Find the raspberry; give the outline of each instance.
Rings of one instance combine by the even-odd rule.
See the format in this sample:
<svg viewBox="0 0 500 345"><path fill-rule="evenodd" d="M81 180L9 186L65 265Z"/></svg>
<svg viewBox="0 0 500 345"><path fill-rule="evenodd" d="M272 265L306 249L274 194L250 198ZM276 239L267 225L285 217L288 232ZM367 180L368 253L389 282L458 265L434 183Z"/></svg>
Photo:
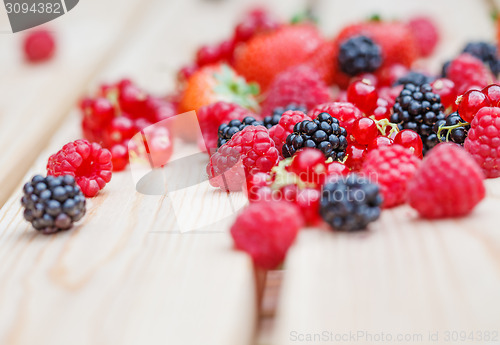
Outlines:
<svg viewBox="0 0 500 345"><path fill-rule="evenodd" d="M494 81L494 77L487 67L477 58L464 52L451 62L447 69L446 74L449 79L453 81L459 94L462 94L474 87L478 87L481 88L486 86Z"/></svg>
<svg viewBox="0 0 500 345"><path fill-rule="evenodd" d="M382 54L381 47L368 37L360 35L361 36L355 36L345 40L340 44L338 58L338 63L341 70L348 75L355 76L367 72L372 72L378 69L382 63Z"/></svg>
<svg viewBox="0 0 500 345"><path fill-rule="evenodd" d="M269 134L275 143L276 147L281 155L282 153L282 148L285 143L287 138L293 131L294 126L298 123L305 120L311 120L311 118L304 113L300 111L287 111L282 115L278 125L274 126L269 130Z"/></svg>
<svg viewBox="0 0 500 345"><path fill-rule="evenodd" d="M308 115L314 120L319 114L326 112L339 121L340 126L345 128L348 133L351 133L352 126L355 120L363 117L363 115L359 109L351 103L345 102L332 102L319 105L309 111Z"/></svg>
<svg viewBox="0 0 500 345"><path fill-rule="evenodd" d="M42 29L29 32L25 38L24 43L24 51L25 57L28 61L33 62L39 62L44 61L50 59L54 55L55 47L55 40L51 32Z"/></svg>
<svg viewBox="0 0 500 345"><path fill-rule="evenodd" d="M415 38L415 42L420 56L425 57L430 56L434 50L439 40L439 34L437 29L435 25L432 20L426 17L415 17L410 20L407 25Z"/></svg>
<svg viewBox="0 0 500 345"><path fill-rule="evenodd" d="M309 109L315 106L329 101L330 97L328 87L320 78L317 72L311 68L306 66L298 66L290 69L277 75L269 87L266 98L262 105L262 113L265 117L271 114L276 107L285 107L291 103L300 104Z"/></svg>
<svg viewBox="0 0 500 345"><path fill-rule="evenodd" d="M379 184L384 201L383 208L390 208L404 203L407 198L407 187L408 183L417 170L421 161L409 150L399 145L394 145L390 146L382 146L375 150L369 152L363 164L362 173L375 183Z"/></svg>
<svg viewBox="0 0 500 345"><path fill-rule="evenodd" d="M201 130L208 152L212 149L216 149L218 140L218 130L221 125L232 120L242 120L247 116L251 116L255 118L256 115L247 109L242 107L237 104L224 102L218 102L201 107L197 114Z"/></svg>
<svg viewBox="0 0 500 345"><path fill-rule="evenodd" d="M449 143L441 143L434 148L425 159L409 184L408 189L409 202L410 206L417 210L421 217L428 218L441 218L465 216L485 197L485 188L483 184L483 175L480 168L469 154L458 145Z"/></svg>
<svg viewBox="0 0 500 345"><path fill-rule="evenodd" d="M464 144L465 149L471 154L482 169L486 178L493 178L500 177L500 108L495 108L487 107L479 110L472 122L469 132Z"/></svg>
<svg viewBox="0 0 500 345"><path fill-rule="evenodd" d="M234 135L231 140L224 145L220 147L218 151L212 155L207 166L207 172L212 186L220 188L227 191L239 191L245 183L246 176L259 172L268 172L279 162L279 153L270 137L266 128L262 126L249 126Z"/></svg>
<svg viewBox="0 0 500 345"><path fill-rule="evenodd" d="M490 68L491 72L497 77L500 72L500 60L498 57L497 45L486 42L469 42L464 49L462 53L468 53L475 57L479 59Z"/></svg>
<svg viewBox="0 0 500 345"><path fill-rule="evenodd" d="M275 269L282 263L288 250L293 243L303 223L302 217L298 216L300 212L294 205L283 201L271 201L269 202L259 202L250 204L237 218L231 229L231 234L237 249L242 250L248 253L257 267L264 269Z"/></svg>
<svg viewBox="0 0 500 345"><path fill-rule="evenodd" d="M365 178L355 174L351 174L346 177L342 177L334 176L324 184L320 204L320 213L323 219L335 230L348 231L353 231L365 229L368 224L378 219L381 212L380 206L383 200L377 185L370 182Z"/></svg>
<svg viewBox="0 0 500 345"><path fill-rule="evenodd" d="M56 177L52 176L44 177L36 174L32 180L24 185L23 190L24 194L21 200L22 206L25 208L24 213L24 218L33 225L35 229L45 234L49 234L70 229L74 223L82 219L86 211L86 201L80 189L76 184L73 176L65 175Z"/></svg>
<svg viewBox="0 0 500 345"><path fill-rule="evenodd" d="M74 176L77 183L86 197L93 197L111 180L112 174L112 170L111 153L107 149L103 149L98 143L91 143L86 140L77 140L67 144L59 151L51 156L48 161L47 168L47 174L54 176L69 175Z"/></svg>
<svg viewBox="0 0 500 345"><path fill-rule="evenodd" d="M265 127L269 129L274 126L278 124L281 117L285 112L289 110L298 111L302 112L307 113L307 109L302 105L298 105L294 103L291 103L284 107L278 107L274 109L273 108L272 114L265 117L264 116L263 122Z"/></svg>
<svg viewBox="0 0 500 345"><path fill-rule="evenodd" d="M263 125L263 123L250 116L247 116L241 121L237 119L233 119L227 123L224 123L219 126L218 133L218 138L217 147L219 147L226 143L231 139L234 134L240 131L249 126L254 126Z"/></svg>

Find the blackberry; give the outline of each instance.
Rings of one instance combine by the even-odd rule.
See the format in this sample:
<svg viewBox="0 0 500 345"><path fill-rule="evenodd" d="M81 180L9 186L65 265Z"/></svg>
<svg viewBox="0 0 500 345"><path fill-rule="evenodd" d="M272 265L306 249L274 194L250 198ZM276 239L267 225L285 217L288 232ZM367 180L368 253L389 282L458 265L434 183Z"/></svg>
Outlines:
<svg viewBox="0 0 500 345"><path fill-rule="evenodd" d="M497 45L486 42L469 42L463 50L464 53L468 53L476 57L485 63L497 77L500 72L500 62L498 54Z"/></svg>
<svg viewBox="0 0 500 345"><path fill-rule="evenodd" d="M447 78L448 69L451 63L451 60L447 61L443 64L441 71L441 77L446 78Z"/></svg>
<svg viewBox="0 0 500 345"><path fill-rule="evenodd" d="M421 136L423 144L423 155L439 143L438 137L433 127L438 121L445 119L444 109L439 95L432 92L432 87L428 84L417 86L408 82L404 87L401 93L397 98L393 108L394 111L390 118L391 122L398 124L399 130L408 129L413 130Z"/></svg>
<svg viewBox="0 0 500 345"><path fill-rule="evenodd" d="M21 200L22 205L24 208L24 218L33 225L35 229L45 234L49 234L70 229L74 222L78 221L85 215L86 209L86 200L80 188L76 183L74 177L69 175L62 175L57 177L51 176L44 177L39 175L35 175L32 180L24 185L23 189L24 195Z"/></svg>
<svg viewBox="0 0 500 345"><path fill-rule="evenodd" d="M369 38L365 36L355 36L341 43L338 56L338 61L340 69L345 73L352 76L367 72L372 72L378 69L382 63L382 51L379 45Z"/></svg>
<svg viewBox="0 0 500 345"><path fill-rule="evenodd" d="M433 82L434 78L430 76L423 73L414 71L410 71L405 75L397 80L394 85L404 85L410 83L411 83L415 85L421 85Z"/></svg>
<svg viewBox="0 0 500 345"><path fill-rule="evenodd" d="M240 131L249 126L254 126L263 125L263 123L250 116L246 116L242 121L235 119L230 121L226 124L224 123L219 126L218 133L218 147L220 147L226 143L231 139L234 134Z"/></svg>
<svg viewBox="0 0 500 345"><path fill-rule="evenodd" d="M347 145L347 141L346 137L347 133L345 129L339 125L339 121L326 112L318 114L317 118L311 121L307 120L297 123L293 129L293 133L288 136L282 150L284 157L291 157L299 150L303 148L316 148L322 151L326 157L341 161L345 158Z"/></svg>
<svg viewBox="0 0 500 345"><path fill-rule="evenodd" d="M439 133L439 140L452 142L463 146L463 145L468 134L470 128L470 124L465 124L466 122L460 116L457 111L448 116L445 120L441 120L437 122L434 126L433 130L437 133Z"/></svg>
<svg viewBox="0 0 500 345"><path fill-rule="evenodd" d="M353 231L365 229L368 224L378 219L381 212L381 206L383 199L378 185L370 182L367 178L359 176L355 174L351 174L343 178L337 178L326 182L323 187L320 203L320 215L333 229L344 231Z"/></svg>
<svg viewBox="0 0 500 345"><path fill-rule="evenodd" d="M274 126L278 124L280 119L284 112L291 110L292 111L301 111L305 113L307 113L307 108L303 105L298 105L294 103L292 103L284 107L278 107L273 110L272 115L268 116L265 117L263 121L265 127L269 129Z"/></svg>

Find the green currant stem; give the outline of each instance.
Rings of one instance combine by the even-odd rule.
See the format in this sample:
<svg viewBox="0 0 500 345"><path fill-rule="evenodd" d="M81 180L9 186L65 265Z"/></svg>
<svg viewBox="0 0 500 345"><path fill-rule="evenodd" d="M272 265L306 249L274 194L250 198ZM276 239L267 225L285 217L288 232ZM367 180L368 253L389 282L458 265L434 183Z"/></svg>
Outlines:
<svg viewBox="0 0 500 345"><path fill-rule="evenodd" d="M386 136L386 127L391 127L391 129L388 135L387 136L389 138L394 134L399 132L399 129L397 124L392 123L387 119L376 120L374 116L370 116L370 118L371 118L375 121L377 128L382 135L382 136Z"/></svg>
<svg viewBox="0 0 500 345"><path fill-rule="evenodd" d="M470 125L471 124L467 122L461 123L463 122L460 122L455 125L449 126L440 126L437 132L437 135L440 142L448 142L449 140L449 136L452 130L457 128ZM442 140L441 131L445 130L447 131L445 140Z"/></svg>

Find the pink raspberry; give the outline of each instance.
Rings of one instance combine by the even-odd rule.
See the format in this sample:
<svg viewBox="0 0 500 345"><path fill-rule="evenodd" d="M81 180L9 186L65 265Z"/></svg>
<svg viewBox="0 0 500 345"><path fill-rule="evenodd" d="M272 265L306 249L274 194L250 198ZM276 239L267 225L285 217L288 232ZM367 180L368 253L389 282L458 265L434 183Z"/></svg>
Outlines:
<svg viewBox="0 0 500 345"><path fill-rule="evenodd" d="M86 140L77 140L63 146L63 148L49 158L47 166L47 174L54 176L69 175L74 176L77 183L86 197L94 197L111 180L112 174L112 157L110 151L102 148L98 143L91 143Z"/></svg>
<svg viewBox="0 0 500 345"><path fill-rule="evenodd" d="M24 43L24 52L25 58L29 61L34 63L49 60L54 54L56 48L56 44L55 39L53 35L49 30L40 29L29 32L25 38Z"/></svg>
<svg viewBox="0 0 500 345"><path fill-rule="evenodd" d="M269 172L279 161L279 153L266 128L262 126L249 126L238 132L232 137L230 141L220 147L217 152L212 155L206 169L211 185L227 191L236 191L241 190L246 183L246 176L254 174L258 172Z"/></svg>
<svg viewBox="0 0 500 345"><path fill-rule="evenodd" d="M262 269L275 269L282 263L289 249L293 243L303 222L300 211L297 207L290 203L282 201L271 201L267 202L258 202L250 204L237 218L231 229L231 234L236 248L244 251L251 256L255 265Z"/></svg>
<svg viewBox="0 0 500 345"><path fill-rule="evenodd" d="M285 143L286 139L293 131L294 126L299 122L306 120L312 120L309 116L304 113L300 111L286 111L281 117L279 123L271 128L269 131L269 135L273 140L281 156L283 146Z"/></svg>
<svg viewBox="0 0 500 345"><path fill-rule="evenodd" d="M415 42L420 56L425 57L430 56L434 50L439 40L439 34L434 22L430 18L426 17L414 17L407 24L412 33L415 38Z"/></svg>
<svg viewBox="0 0 500 345"><path fill-rule="evenodd" d="M458 94L462 94L474 87L481 89L482 88L492 83L495 79L490 70L485 66L481 60L467 53L463 53L451 62L447 71L447 76L455 85Z"/></svg>
<svg viewBox="0 0 500 345"><path fill-rule="evenodd" d="M356 119L362 118L363 116L362 112L355 106L351 103L345 102L332 102L319 105L309 111L308 115L313 119L314 119L321 113L325 112L338 119L340 123L340 126L346 129L347 133L351 133L352 126Z"/></svg>
<svg viewBox="0 0 500 345"><path fill-rule="evenodd" d="M468 135L464 143L464 148L471 154L482 169L487 178L493 178L500 177L500 108L494 107L484 107L478 111L472 122Z"/></svg>
<svg viewBox="0 0 500 345"><path fill-rule="evenodd" d="M369 151L363 164L362 173L374 182L379 184L384 199L383 208L389 208L405 203L407 196L407 187L409 182L417 170L421 162L410 150L400 145L393 145L389 146L382 146L377 149Z"/></svg>

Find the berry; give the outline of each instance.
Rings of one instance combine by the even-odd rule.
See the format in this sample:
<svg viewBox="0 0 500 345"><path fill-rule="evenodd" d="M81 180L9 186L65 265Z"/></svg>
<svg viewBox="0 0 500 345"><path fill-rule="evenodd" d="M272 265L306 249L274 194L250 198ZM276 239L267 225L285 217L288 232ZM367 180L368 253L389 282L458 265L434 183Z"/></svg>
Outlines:
<svg viewBox="0 0 500 345"><path fill-rule="evenodd" d="M173 151L173 143L170 131L167 124L158 123L158 124L144 128L143 132L144 144L151 168L159 168L164 166L171 158Z"/></svg>
<svg viewBox="0 0 500 345"><path fill-rule="evenodd" d="M197 50L196 57L196 65L201 67L207 65L214 64L220 61L221 59L221 53L219 49L219 46L215 45L205 45L201 47Z"/></svg>
<svg viewBox="0 0 500 345"><path fill-rule="evenodd" d="M500 85L496 84L491 84L481 90L482 93L487 96L487 97L490 101L491 106L498 107L500 106Z"/></svg>
<svg viewBox="0 0 500 345"><path fill-rule="evenodd" d="M390 146L383 146L368 153L364 162L362 170L363 175L379 185L383 198L383 208L389 208L405 203L407 196L407 187L409 182L417 170L421 161L409 150L399 145L394 145Z"/></svg>
<svg viewBox="0 0 500 345"><path fill-rule="evenodd" d="M138 131L134 123L134 121L124 116L119 116L114 118L113 118L109 125L104 129L103 143L105 147L111 147L117 144L121 144L125 141L133 137Z"/></svg>
<svg viewBox="0 0 500 345"><path fill-rule="evenodd" d="M306 24L301 24L297 25L287 25L280 28L275 31L255 36L244 45L236 51L234 65L237 71L248 80L257 82L263 90L267 89L277 74L302 63L320 46L323 40L317 29L314 26Z"/></svg>
<svg viewBox="0 0 500 345"><path fill-rule="evenodd" d="M468 53L475 57L479 59L490 68L491 72L496 76L500 73L500 62L496 45L486 42L469 42L463 50L463 53Z"/></svg>
<svg viewBox="0 0 500 345"><path fill-rule="evenodd" d="M356 143L352 143L347 146L346 152L347 158L344 164L353 171L357 171L361 170L364 160L367 154L367 147Z"/></svg>
<svg viewBox="0 0 500 345"><path fill-rule="evenodd" d="M465 149L471 154L482 169L486 178L493 178L500 177L500 108L487 107L480 109L472 121L470 130L464 144Z"/></svg>
<svg viewBox="0 0 500 345"><path fill-rule="evenodd" d="M394 140L384 136L377 136L368 146L368 151L374 150L379 148L383 146L390 146L394 144Z"/></svg>
<svg viewBox="0 0 500 345"><path fill-rule="evenodd" d="M369 224L379 218L381 211L380 206L383 200L377 185L372 183L366 178L353 174L351 174L344 178L336 177L332 177L323 187L320 205L320 213L322 217L333 229L343 231L353 231L365 229Z"/></svg>
<svg viewBox="0 0 500 345"><path fill-rule="evenodd" d="M441 131L439 136L440 141L450 141L460 145L463 145L467 136L468 130L470 129L470 125L459 125L464 123L464 121L458 113L458 111L449 115L445 120L441 120L436 123L437 129Z"/></svg>
<svg viewBox="0 0 500 345"><path fill-rule="evenodd" d="M350 171L348 167L344 164L341 163L337 161L333 161L333 162L327 164L327 176L335 176L339 175L344 176L348 175Z"/></svg>
<svg viewBox="0 0 500 345"><path fill-rule="evenodd" d="M377 101L376 108L374 109L372 113L375 120L378 121L385 119L389 119L390 117L392 108L394 104L395 103L391 101L391 102L383 98L378 98Z"/></svg>
<svg viewBox="0 0 500 345"><path fill-rule="evenodd" d="M264 124L252 117L248 116L241 121L237 119L234 119L226 123L221 124L218 129L218 138L217 147L222 146L230 140L234 134L240 131L249 126L261 126Z"/></svg>
<svg viewBox="0 0 500 345"><path fill-rule="evenodd" d="M391 65L382 68L377 71L378 87L389 87L394 85L397 80L407 75L409 71L408 67L402 65L398 63Z"/></svg>
<svg viewBox="0 0 500 345"><path fill-rule="evenodd" d="M239 191L245 183L246 177L258 172L263 172L267 173L279 162L279 153L266 128L262 126L249 126L233 135L231 140L219 148L217 152L212 155L206 169L212 186L220 188L227 191Z"/></svg>
<svg viewBox="0 0 500 345"><path fill-rule="evenodd" d="M333 102L319 105L309 111L308 115L314 120L319 114L326 112L339 121L340 126L345 128L349 134L353 124L355 120L363 117L363 115L359 109L351 103L345 102Z"/></svg>
<svg viewBox="0 0 500 345"><path fill-rule="evenodd" d="M382 54L380 46L376 44L373 40L365 36L354 36L340 43L338 58L338 62L340 70L350 76L355 76L367 72L372 72L378 69L382 63Z"/></svg>
<svg viewBox="0 0 500 345"><path fill-rule="evenodd" d="M294 173L301 180L305 182L312 183L318 185L323 182L326 175L327 169L325 161L325 157L323 153L316 149L311 148L307 148L302 150L295 155L289 168L289 171Z"/></svg>
<svg viewBox="0 0 500 345"><path fill-rule="evenodd" d="M111 153L107 149L103 149L98 143L91 143L86 140L77 140L67 144L59 151L51 156L48 161L47 168L47 174L54 176L69 175L74 176L77 183L86 197L94 197L111 180L112 174L112 170Z"/></svg>
<svg viewBox="0 0 500 345"><path fill-rule="evenodd" d="M319 209L321 194L319 190L311 188L305 188L298 191L294 201L295 205L300 209L302 217L306 225L313 226L318 224L321 222L321 218L319 214Z"/></svg>
<svg viewBox="0 0 500 345"><path fill-rule="evenodd" d="M270 13L263 9L255 9L246 14L242 20L236 27L234 33L234 41L239 43L240 42L246 42L257 34L259 34L263 32L276 30L280 24Z"/></svg>
<svg viewBox="0 0 500 345"><path fill-rule="evenodd" d="M458 110L462 118L467 122L471 122L474 117L479 110L484 107L487 107L491 105L489 98L482 92L477 90L469 90L461 97L457 100L458 104Z"/></svg>
<svg viewBox="0 0 500 345"><path fill-rule="evenodd" d="M354 122L351 134L356 142L362 145L368 145L373 142L378 135L379 132L376 123L373 119L367 117L358 119Z"/></svg>
<svg viewBox="0 0 500 345"><path fill-rule="evenodd" d="M464 52L451 62L446 72L446 76L455 83L458 94L462 94L474 87L478 87L481 88L491 84L494 79L493 75L485 65L477 58Z"/></svg>
<svg viewBox="0 0 500 345"><path fill-rule="evenodd" d="M364 113L367 114L372 114L377 106L378 97L378 93L374 85L366 80L365 79L356 81L350 84L347 90L347 100L352 103Z"/></svg>
<svg viewBox="0 0 500 345"><path fill-rule="evenodd" d="M435 132L433 132L433 127L436 122L445 118L444 109L440 99L440 96L432 92L432 87L428 84L418 86L410 83L405 85L403 90L397 99L393 108L394 112L391 116L391 122L398 124L400 130L406 129L410 129L416 132L421 136L423 144L423 154L424 154L438 144L439 141Z"/></svg>
<svg viewBox="0 0 500 345"><path fill-rule="evenodd" d="M447 113L449 113L457 110L459 108L456 104L456 100L458 96L457 89L456 91L455 85L452 81L446 78L440 78L431 83L432 88L433 92L437 94L441 97L441 101Z"/></svg>
<svg viewBox="0 0 500 345"><path fill-rule="evenodd" d="M125 113L129 114L131 117L136 118L142 117L146 110L146 104L148 97L147 93L146 93L134 84L126 84L119 87L119 91L118 100L121 110Z"/></svg>
<svg viewBox="0 0 500 345"><path fill-rule="evenodd" d="M469 154L457 145L449 143L441 143L425 158L408 187L409 205L417 210L421 217L428 218L441 218L465 216L485 197L485 189L483 183L483 175L479 167Z"/></svg>
<svg viewBox="0 0 500 345"><path fill-rule="evenodd" d="M424 57L430 56L434 50L439 40L439 34L434 22L430 18L424 17L414 17L408 22L408 26L415 38L415 42L419 53L419 56Z"/></svg>
<svg viewBox="0 0 500 345"><path fill-rule="evenodd" d="M127 146L126 146L122 144L116 144L110 148L110 150L112 157L112 161L113 171L115 172L124 171L127 166L129 162L129 155Z"/></svg>
<svg viewBox="0 0 500 345"><path fill-rule="evenodd" d="M308 58L303 64L308 66L316 70L319 75L324 82L328 85L333 84L336 71L339 67L331 61L337 61L338 49L335 41L326 41L321 44L318 47Z"/></svg>
<svg viewBox="0 0 500 345"><path fill-rule="evenodd" d="M269 134L275 143L277 149L282 155L282 150L287 138L294 130L294 126L298 123L305 120L312 120L309 116L302 112L298 111L286 111L281 117L278 124L269 130Z"/></svg>
<svg viewBox="0 0 500 345"><path fill-rule="evenodd" d="M412 130L407 129L398 132L394 139L394 144L397 144L406 148L413 152L416 157L423 158L423 144L420 135L416 132Z"/></svg>
<svg viewBox="0 0 500 345"><path fill-rule="evenodd" d="M404 85L410 83L416 85L418 85L429 84L433 82L435 78L432 77L420 72L414 71L409 71L409 72L402 76L396 80L395 85Z"/></svg>
<svg viewBox="0 0 500 345"><path fill-rule="evenodd" d="M305 120L296 124L293 129L293 133L288 136L282 150L284 157L291 157L298 151L304 148L317 148L324 154L326 158L330 158L341 161L344 159L347 145L347 141L346 137L347 133L345 129L339 125L339 121L327 113L320 113L313 121Z"/></svg>
<svg viewBox="0 0 500 345"><path fill-rule="evenodd" d="M290 110L295 111L299 111L304 113L308 112L304 105L296 105L295 103L291 103L284 107L278 107L274 109L273 108L272 115L271 115L264 117L263 122L265 127L269 129L274 126L278 124L281 117L285 112Z"/></svg>
<svg viewBox="0 0 500 345"><path fill-rule="evenodd" d="M86 211L86 201L79 187L76 185L74 177L69 175L64 175L56 177L52 176L44 177L36 174L32 180L24 185L23 190L23 195L21 202L24 209L24 218L33 225L34 228L44 234L50 234L71 229L73 223L82 219Z"/></svg>
<svg viewBox="0 0 500 345"><path fill-rule="evenodd" d="M303 105L307 110L315 106L330 101L330 95L327 85L321 80L319 76L312 68L304 66L297 66L278 74L269 87L266 93L266 97L262 104L262 113L265 117L271 114L276 107L283 107L293 103Z"/></svg>
<svg viewBox="0 0 500 345"><path fill-rule="evenodd" d="M275 269L282 263L288 250L293 243L303 223L299 210L291 204L283 201L273 201L269 202L259 202L250 204L236 219L235 223L231 226L231 234L236 248L244 251L249 254L256 266L262 269Z"/></svg>
<svg viewBox="0 0 500 345"><path fill-rule="evenodd" d="M227 123L233 120L242 120L246 117L252 117L256 116L249 110L233 103L221 102L217 102L201 107L197 114L199 123L205 144L206 147L209 153L218 147L218 129L223 123Z"/></svg>
<svg viewBox="0 0 500 345"><path fill-rule="evenodd" d="M82 109L84 117L82 121L84 121L86 126L94 131L103 129L110 124L115 116L115 109L110 101L107 98L99 97L95 99L88 99L85 104L82 105Z"/></svg>
<svg viewBox="0 0 500 345"><path fill-rule="evenodd" d="M272 179L269 173L258 172L254 174L247 177L246 189L247 195L250 202L268 201L272 200L273 192L271 188Z"/></svg>
<svg viewBox="0 0 500 345"><path fill-rule="evenodd" d="M30 31L27 35L24 40L24 54L26 59L30 62L34 62L34 63L48 60L54 55L55 49L55 40L51 32L46 30L38 29L39 30Z"/></svg>

